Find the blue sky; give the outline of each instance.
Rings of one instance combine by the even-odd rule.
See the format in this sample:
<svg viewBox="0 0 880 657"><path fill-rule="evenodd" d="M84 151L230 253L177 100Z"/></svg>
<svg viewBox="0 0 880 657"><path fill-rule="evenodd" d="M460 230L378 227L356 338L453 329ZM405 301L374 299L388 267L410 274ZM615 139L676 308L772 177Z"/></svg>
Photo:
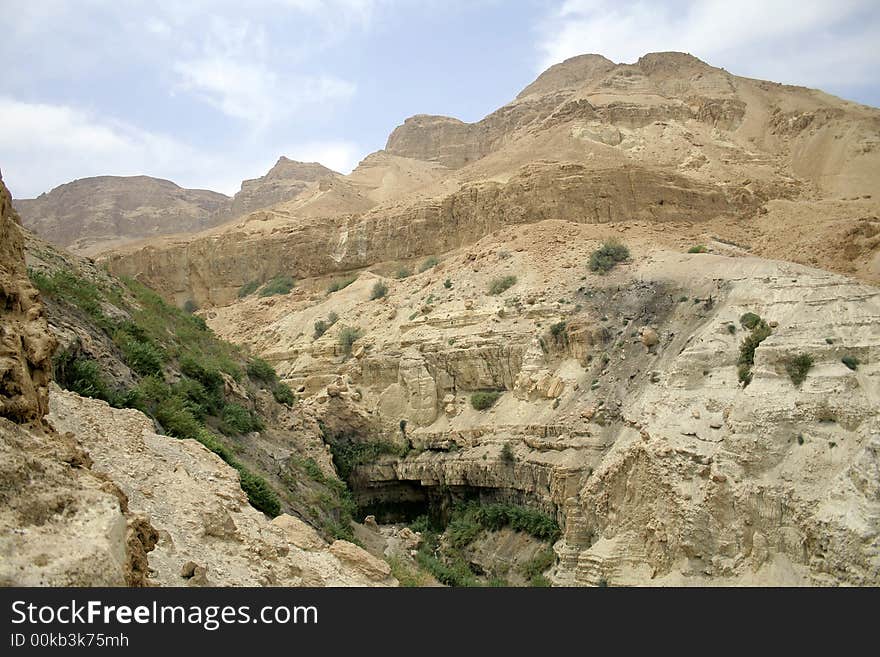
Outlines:
<svg viewBox="0 0 880 657"><path fill-rule="evenodd" d="M347 173L365 155L384 146L389 131L413 113L445 114L473 122L507 102L547 66L577 53L597 52L619 62L632 62L647 51L683 50L737 74L814 87L867 104L880 106L880 4L873 0L800 1L759 0L679 0L663 2L594 0L236 0L0 0L5 26L0 48L4 69L0 98L0 169L15 197L30 197L75 178L105 174L146 174L170 179L182 185L235 193L242 179L262 175L280 155L322 163Z"/></svg>

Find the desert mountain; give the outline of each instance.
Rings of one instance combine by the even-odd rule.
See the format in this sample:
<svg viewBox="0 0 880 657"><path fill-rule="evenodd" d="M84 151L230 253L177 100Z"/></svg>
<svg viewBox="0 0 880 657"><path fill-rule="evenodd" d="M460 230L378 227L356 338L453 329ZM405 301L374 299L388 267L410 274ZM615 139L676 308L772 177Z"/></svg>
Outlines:
<svg viewBox="0 0 880 657"><path fill-rule="evenodd" d="M299 278L358 269L389 260L426 256L472 243L502 226L554 219L593 224L644 221L668 225L667 235L686 235L700 241L716 238L746 246L751 253L787 259L877 280L880 272L876 251L880 178L880 110L837 99L819 91L738 77L680 52L648 54L632 65L616 64L594 54L574 58L549 69L510 103L473 125L445 117L415 115L391 133L385 150L367 157L351 175L334 178L317 190L211 231L210 235L168 239L114 253L109 260L114 271L140 277L179 303L191 298L200 305L229 303L241 286L253 280L264 281L283 272Z"/></svg>
<svg viewBox="0 0 880 657"><path fill-rule="evenodd" d="M318 163L306 163L294 161L282 156L266 175L256 179L244 180L238 193L236 193L228 207L224 211L226 218L232 218L295 198L309 187L310 183L315 183L324 178L340 175Z"/></svg>
<svg viewBox="0 0 880 657"><path fill-rule="evenodd" d="M55 244L85 255L91 255L128 243L162 235L194 233L213 227L250 212L293 199L304 192L317 190L319 180L340 175L317 163L300 163L282 156L264 177L242 181L241 190L231 198L213 191L185 189L169 181L143 176L124 177L104 176L81 179L60 186L34 199L16 200L15 205L22 217L25 226Z"/></svg>
<svg viewBox="0 0 880 657"><path fill-rule="evenodd" d="M34 199L16 199L15 205L26 227L56 244L84 253L95 253L112 244L119 244L130 240L176 232L190 232L200 230L215 224L211 217L229 201L228 197L212 191L184 189L169 181L143 176L121 177L111 175L81 179L62 185Z"/></svg>

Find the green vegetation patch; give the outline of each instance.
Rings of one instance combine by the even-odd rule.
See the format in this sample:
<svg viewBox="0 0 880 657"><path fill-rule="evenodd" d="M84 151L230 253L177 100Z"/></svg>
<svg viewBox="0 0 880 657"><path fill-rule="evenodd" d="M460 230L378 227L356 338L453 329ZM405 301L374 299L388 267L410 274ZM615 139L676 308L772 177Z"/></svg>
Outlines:
<svg viewBox="0 0 880 657"><path fill-rule="evenodd" d="M841 358L841 362L848 368L854 371L859 367L860 361L854 356L850 355L846 355Z"/></svg>
<svg viewBox="0 0 880 657"><path fill-rule="evenodd" d="M596 250L591 254L588 265L589 269L594 272L601 274L606 274L619 263L625 261L630 257L630 253L627 247L622 243L616 240L612 239L605 242Z"/></svg>
<svg viewBox="0 0 880 657"><path fill-rule="evenodd" d="M470 402L472 407L476 410L480 411L485 410L493 406L497 401L501 397L502 393L498 391L493 391L487 392L476 392L471 395Z"/></svg>
<svg viewBox="0 0 880 657"><path fill-rule="evenodd" d="M513 286L517 283L517 277L512 275L494 279L490 283L488 289L488 294L494 296L500 295L501 294Z"/></svg>
<svg viewBox="0 0 880 657"><path fill-rule="evenodd" d="M376 281L372 287L370 299L375 300L385 297L387 295L388 289L387 285L382 281Z"/></svg>
<svg viewBox="0 0 880 657"><path fill-rule="evenodd" d="M338 336L338 341L344 358L347 359L351 356L353 344L361 337L363 336L363 330L357 327L343 326L340 330Z"/></svg>
<svg viewBox="0 0 880 657"><path fill-rule="evenodd" d="M384 440L363 442L349 442L329 443L334 464L341 479L348 480L352 472L356 467L374 462L381 456L387 454L402 456L407 452L406 447Z"/></svg>
<svg viewBox="0 0 880 657"><path fill-rule="evenodd" d="M771 328L758 316L751 313L747 313L740 319L743 326L747 328L751 328L751 332L742 342L740 346L740 353L738 361L738 375L739 381L745 385L748 385L752 379L751 369L754 363L754 355L757 348L772 332ZM756 320L750 317L752 314Z"/></svg>
<svg viewBox="0 0 880 657"><path fill-rule="evenodd" d="M280 275L275 277L265 284L259 293L259 297L266 297L278 295L286 295L293 289L295 282L293 278L288 275Z"/></svg>
<svg viewBox="0 0 880 657"><path fill-rule="evenodd" d="M257 280L253 280L246 283L239 288L238 293L238 298L242 299L254 293L260 286L260 282Z"/></svg>
<svg viewBox="0 0 880 657"><path fill-rule="evenodd" d="M351 276L347 277L333 280L328 286L327 291L328 295L334 293L347 287L357 280L357 276Z"/></svg>
<svg viewBox="0 0 880 657"><path fill-rule="evenodd" d="M806 378L809 371L812 367L814 363L813 357L809 354L801 353L785 361L785 369L791 380L795 386L800 386Z"/></svg>
<svg viewBox="0 0 880 657"><path fill-rule="evenodd" d="M439 260L434 256L428 258L422 262L419 268L420 273L424 272L434 267L439 264Z"/></svg>

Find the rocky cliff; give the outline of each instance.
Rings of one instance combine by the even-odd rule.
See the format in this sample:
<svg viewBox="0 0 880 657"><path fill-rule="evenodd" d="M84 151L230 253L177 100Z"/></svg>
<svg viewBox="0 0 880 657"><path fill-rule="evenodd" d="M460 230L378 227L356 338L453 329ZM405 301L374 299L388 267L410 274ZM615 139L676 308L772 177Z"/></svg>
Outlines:
<svg viewBox="0 0 880 657"><path fill-rule="evenodd" d="M0 296L3 306L0 351L0 453L0 585L60 586L143 585L146 577L146 554L155 544L156 534L146 518L129 511L126 497L112 481L90 470L91 460L72 434L60 434L45 426L43 418L48 410L48 391L55 338L50 334L38 293L28 279L24 256L24 241L8 190L0 179Z"/></svg>
<svg viewBox="0 0 880 657"><path fill-rule="evenodd" d="M387 521L408 518L468 498L520 505L552 514L564 529L549 576L558 584L876 584L879 577L877 484L878 391L875 368L880 349L878 289L819 270L746 256L735 246L710 241L707 253L688 254L684 240L677 251L656 248L663 224L625 222L601 226L545 220L523 228L501 230L471 246L447 252L440 263L402 281L363 273L352 285L329 295L252 299L207 313L209 323L231 340L247 344L270 360L320 418L330 441L385 441L409 447L356 465L349 480L361 509ZM585 264L601 239L614 236L627 242L631 259L604 277L590 272ZM771 334L755 348L747 385L737 368L752 330L740 322L747 312L763 317ZM501 394L488 410L473 409L470 397L487 389ZM791 378L792 362L806 354L811 364L803 381ZM340 340L347 327L357 327L359 334L347 359ZM337 322L319 337L310 328L333 310ZM489 294L492 282L515 275L512 287L498 295ZM389 286L387 296L370 300L377 280Z"/></svg>
<svg viewBox="0 0 880 657"><path fill-rule="evenodd" d="M50 358L56 344L49 332L38 293L29 280L24 257L24 240L20 227L20 221L13 207L11 195L0 178L0 296L3 314L2 337L0 341L0 416L17 423L26 423L39 425L48 408L47 389L52 370Z"/></svg>

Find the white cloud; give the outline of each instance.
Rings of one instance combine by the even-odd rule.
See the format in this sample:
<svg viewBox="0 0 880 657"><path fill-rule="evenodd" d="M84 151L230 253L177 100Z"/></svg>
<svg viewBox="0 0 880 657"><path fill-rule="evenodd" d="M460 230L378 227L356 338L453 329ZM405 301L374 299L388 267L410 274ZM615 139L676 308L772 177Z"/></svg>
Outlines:
<svg viewBox="0 0 880 657"><path fill-rule="evenodd" d="M274 51L269 45L264 28L246 21L234 23L221 17L214 17L201 43L191 47L199 54L175 62L172 69L178 76L177 89L191 92L228 116L245 121L255 130L261 130L289 116L306 105L335 103L347 101L354 95L356 88L354 84L329 75L301 75L278 66Z"/></svg>
<svg viewBox="0 0 880 657"><path fill-rule="evenodd" d="M336 140L334 141L320 141L308 142L294 145L284 151L285 155L294 160L305 162L318 162L335 171L345 174L350 173L366 154L354 143L349 141Z"/></svg>
<svg viewBox="0 0 880 657"><path fill-rule="evenodd" d="M118 121L99 117L70 106L23 102L0 96L0 166L4 173L4 179L16 197L24 198L33 196L72 179L100 175L152 175L170 178L179 184L216 189L227 192L237 189L238 182L224 178L222 161L167 136L142 130ZM199 179L192 175L199 171Z"/></svg>
<svg viewBox="0 0 880 657"><path fill-rule="evenodd" d="M765 77L777 81L810 85L868 84L875 81L880 58L880 13L876 8L876 0L800 0L796 2L781 0L687 0L665 4L634 1L588 0L567 0L542 26L539 46L541 70L576 54L599 53L617 62L632 62L645 53L672 50L689 52L713 65L722 66L737 74Z"/></svg>

